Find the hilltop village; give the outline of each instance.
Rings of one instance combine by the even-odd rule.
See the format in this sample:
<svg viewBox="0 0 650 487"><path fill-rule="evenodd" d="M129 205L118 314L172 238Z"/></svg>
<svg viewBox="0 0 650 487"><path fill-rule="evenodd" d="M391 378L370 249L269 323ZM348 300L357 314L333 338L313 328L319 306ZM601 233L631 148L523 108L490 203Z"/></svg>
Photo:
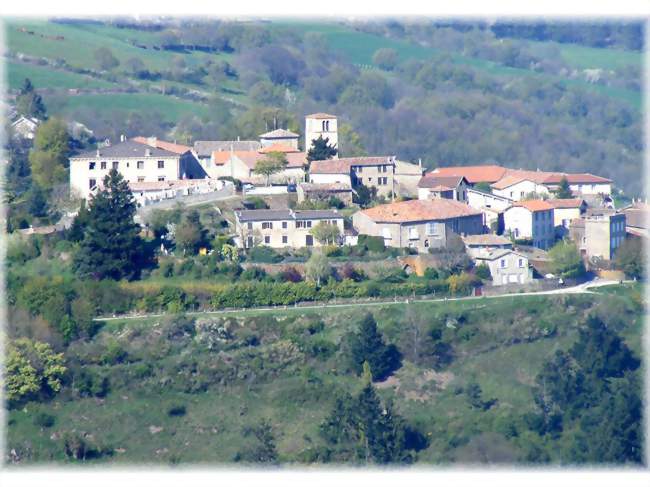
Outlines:
<svg viewBox="0 0 650 487"><path fill-rule="evenodd" d="M98 148L70 158L70 194L87 200L97 191L111 168L119 171L127 181L138 204L144 206L200 194L242 191L244 205L235 211L232 239L243 252L262 245L277 249L357 244L360 235L380 239L384 246L408 249L406 253L421 256L405 260L410 271L424 269L435 252L460 239L476 265L484 264L489 268L493 285L529 283L535 276L543 277L548 250L564 238L574 242L588 267L606 268L626 238L646 238L646 229L627 224L626 216L648 211L643 202L617 210L611 197L614 181L597 175L525 170L494 165L472 166L443 166L427 171L419 164L402 161L392 155L345 157L345 147L339 148L336 115L316 113L305 116L305 151L299 148L299 134L280 128L261 134L258 140L202 140L188 146L144 136L101 144ZM303 210L275 204L271 208L253 209L246 206L246 196L272 197L294 193ZM329 157L320 159L309 157L324 153ZM313 232L318 226L330 231Z"/></svg>

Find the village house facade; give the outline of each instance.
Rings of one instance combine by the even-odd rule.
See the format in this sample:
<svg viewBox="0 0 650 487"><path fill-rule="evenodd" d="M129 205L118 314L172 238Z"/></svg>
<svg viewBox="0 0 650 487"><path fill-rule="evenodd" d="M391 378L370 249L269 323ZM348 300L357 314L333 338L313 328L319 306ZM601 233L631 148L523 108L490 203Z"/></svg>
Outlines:
<svg viewBox="0 0 650 487"><path fill-rule="evenodd" d="M297 197L299 203L306 201L328 201L332 198L336 198L348 206L352 204L352 194L353 192L351 186L343 183L322 183L318 184L308 183L300 183L297 187Z"/></svg>
<svg viewBox="0 0 650 487"><path fill-rule="evenodd" d="M461 238L465 245L468 255L474 259L478 256L497 250L513 249L513 244L511 240L503 236L492 234L478 234L476 235L467 235Z"/></svg>
<svg viewBox="0 0 650 487"><path fill-rule="evenodd" d="M393 197L395 193L395 181L394 177L395 165L395 158L391 156L378 156L370 157L364 156L316 161L312 161L309 168L309 182L317 184L328 183L339 183L350 184L352 188L362 184L367 187L375 187L378 195L388 197Z"/></svg>
<svg viewBox="0 0 650 487"><path fill-rule="evenodd" d="M283 145L276 144L253 151L214 151L207 170L211 178L228 177L238 179L244 182L262 185L266 184L267 179L265 175L257 173L255 169L259 161L269 157L272 152L279 152L283 154L288 163L285 168L269 177L269 182L285 184L304 181L305 175L304 167L306 163L306 157L305 153Z"/></svg>
<svg viewBox="0 0 650 487"><path fill-rule="evenodd" d="M314 210L294 211L290 209L280 210L241 210L235 212L236 231L237 235L235 240L238 247L247 249L260 245L268 246L274 248L284 248L317 247L323 245L312 235L312 230L320 223L338 226L341 235L344 235L344 217L335 210Z"/></svg>
<svg viewBox="0 0 650 487"><path fill-rule="evenodd" d="M468 182L464 176L439 176L430 173L423 176L418 183L418 199L423 200L438 198L451 199L463 202L467 202L467 196Z"/></svg>
<svg viewBox="0 0 650 487"><path fill-rule="evenodd" d="M493 285L497 286L509 284L524 284L533 280L533 271L529 264L528 258L524 255L511 249L496 249L479 254L475 258L476 265L486 264L490 270Z"/></svg>
<svg viewBox="0 0 650 487"><path fill-rule="evenodd" d="M458 201L443 199L433 200L412 200L380 205L355 213L352 218L354 227L359 234L364 234L383 238L386 246L395 247L409 247L422 251L426 251L430 248L438 248L445 247L452 234L462 235L482 233L483 227L481 213Z"/></svg>
<svg viewBox="0 0 650 487"><path fill-rule="evenodd" d="M133 140L124 140L114 145L109 145L97 150L89 151L70 158L70 191L72 196L87 199L100 187L106 175L114 168L119 171L126 181L130 183L158 182L200 178L205 176L190 151L179 153L182 149L171 151Z"/></svg>
<svg viewBox="0 0 650 487"><path fill-rule="evenodd" d="M576 243L582 254L591 259L595 258L606 260L610 260L614 258L616 250L620 247L626 237L626 220L624 213L613 213L595 214L576 219L570 224L570 233L571 237Z"/></svg>
<svg viewBox="0 0 650 487"><path fill-rule="evenodd" d="M572 199L550 199L546 200L554 209L554 224L556 231L556 237L561 238L568 234L571 222L576 219L581 217L585 213L587 206L586 202L582 199L578 198Z"/></svg>
<svg viewBox="0 0 650 487"><path fill-rule="evenodd" d="M504 211L504 227L506 232L510 234L517 240L531 240L533 246L542 249L548 249L553 245L554 239L554 225L553 206L543 200L527 200L516 202Z"/></svg>

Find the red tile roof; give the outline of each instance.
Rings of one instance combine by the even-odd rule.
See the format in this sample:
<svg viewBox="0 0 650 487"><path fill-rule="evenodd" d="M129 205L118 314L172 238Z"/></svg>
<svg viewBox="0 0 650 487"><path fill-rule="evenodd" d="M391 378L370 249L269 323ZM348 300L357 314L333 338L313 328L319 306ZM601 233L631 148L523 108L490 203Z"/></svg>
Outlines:
<svg viewBox="0 0 650 487"><path fill-rule="evenodd" d="M445 199L437 199L433 200L411 200L381 205L361 211L362 213L375 222L398 223L448 219L467 216L477 215L481 215L481 212L472 208L467 205L457 201Z"/></svg>
<svg viewBox="0 0 650 487"><path fill-rule="evenodd" d="M183 145L165 141L159 140L155 138L149 138L141 136L138 136L131 139L137 142L154 147L172 152L178 154L183 154L191 150L191 147Z"/></svg>
<svg viewBox="0 0 650 487"><path fill-rule="evenodd" d="M264 154L272 152L295 153L300 152L299 150L293 147L286 144L276 143L269 146L261 148L259 152Z"/></svg>
<svg viewBox="0 0 650 487"><path fill-rule="evenodd" d="M522 200L524 201L519 201L512 204L512 207L523 207L527 209L532 212L552 210L554 207L545 200Z"/></svg>
<svg viewBox="0 0 650 487"><path fill-rule="evenodd" d="M464 176L470 184L475 184L481 182L494 183L503 177L506 172L506 168L496 165L485 165L481 166L460 166L440 167L433 170L430 174L434 174L438 176Z"/></svg>
<svg viewBox="0 0 650 487"><path fill-rule="evenodd" d="M612 183L612 180L588 173L576 173L572 174L566 173L551 173L548 178L543 182L546 184L559 184L563 176L564 178L565 176L570 184L605 184Z"/></svg>
<svg viewBox="0 0 650 487"><path fill-rule="evenodd" d="M585 203L583 199L577 198L571 199L550 199L546 200L549 204L555 208L565 208L563 209L572 208L579 208Z"/></svg>
<svg viewBox="0 0 650 487"><path fill-rule="evenodd" d="M427 188L439 190L455 190L464 178L463 176L438 176L433 173L428 173L419 180L418 185L419 188Z"/></svg>
<svg viewBox="0 0 650 487"><path fill-rule="evenodd" d="M323 174L349 174L353 166L368 166L391 165L395 164L393 156L363 156L361 157L353 157L336 159L313 161L310 164L310 173Z"/></svg>
<svg viewBox="0 0 650 487"><path fill-rule="evenodd" d="M230 161L231 157L234 156L242 161L245 165L254 170L257 162L267 157L267 155L258 151L216 151L212 153L213 160L216 165L222 165ZM303 152L290 152L284 154L288 161L287 168L293 168L302 167L306 162L306 154Z"/></svg>

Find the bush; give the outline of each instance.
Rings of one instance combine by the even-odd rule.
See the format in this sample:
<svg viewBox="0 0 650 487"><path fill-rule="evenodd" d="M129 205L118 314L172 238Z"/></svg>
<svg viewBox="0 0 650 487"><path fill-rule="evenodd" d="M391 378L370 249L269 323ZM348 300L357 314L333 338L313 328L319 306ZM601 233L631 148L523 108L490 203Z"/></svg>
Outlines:
<svg viewBox="0 0 650 487"><path fill-rule="evenodd" d="M125 361L128 355L126 351L117 340L113 339L108 342L108 343L104 352L101 357L102 362L108 365L114 365Z"/></svg>
<svg viewBox="0 0 650 487"><path fill-rule="evenodd" d="M261 281L268 275L264 269L257 267L250 267L241 273L240 278L243 280L254 280Z"/></svg>
<svg viewBox="0 0 650 487"><path fill-rule="evenodd" d="M55 416L44 412L38 412L34 417L33 421L34 425L45 428L51 428L55 423Z"/></svg>
<svg viewBox="0 0 650 487"><path fill-rule="evenodd" d="M253 196L248 198L242 202L243 206L247 209L268 209L269 207L262 197Z"/></svg>
<svg viewBox="0 0 650 487"><path fill-rule="evenodd" d="M186 413L186 406L177 404L173 405L168 408L167 414L172 417L177 417L184 416Z"/></svg>
<svg viewBox="0 0 650 487"><path fill-rule="evenodd" d="M492 278L489 266L484 263L481 264L475 268L475 276L483 280L489 280Z"/></svg>
<svg viewBox="0 0 650 487"><path fill-rule="evenodd" d="M256 246L251 249L248 254L249 258L252 262L263 263L278 263L282 261L283 257L277 252L273 248L266 246Z"/></svg>
<svg viewBox="0 0 650 487"><path fill-rule="evenodd" d="M358 237L358 246L363 247L368 251L373 252L382 252L386 249L383 237L378 237L360 234Z"/></svg>

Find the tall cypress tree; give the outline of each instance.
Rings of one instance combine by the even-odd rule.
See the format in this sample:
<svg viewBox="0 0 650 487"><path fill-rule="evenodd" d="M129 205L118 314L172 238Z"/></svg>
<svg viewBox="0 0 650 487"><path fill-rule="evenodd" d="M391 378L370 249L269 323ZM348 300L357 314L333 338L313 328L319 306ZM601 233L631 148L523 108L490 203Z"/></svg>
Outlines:
<svg viewBox="0 0 650 487"><path fill-rule="evenodd" d="M41 96L36 91L28 77L24 81L16 101L17 110L26 117L34 117L40 119L46 118L46 109Z"/></svg>
<svg viewBox="0 0 650 487"><path fill-rule="evenodd" d="M361 374L363 371L363 364L367 361L370 366L373 380L383 380L401 365L401 355L395 345L386 345L383 337L377 328L377 324L372 314L367 313L362 319L359 325L359 329L357 333L351 334L348 338L350 354L349 358L351 367L356 373Z"/></svg>
<svg viewBox="0 0 650 487"><path fill-rule="evenodd" d="M75 267L79 275L96 279L108 278L117 280L122 278L131 279L137 277L145 260L144 244L140 236L140 226L133 221L136 211L136 204L128 185L119 172L112 169L104 180L104 188L95 195L90 202L88 210L88 219L80 249L75 258Z"/></svg>

